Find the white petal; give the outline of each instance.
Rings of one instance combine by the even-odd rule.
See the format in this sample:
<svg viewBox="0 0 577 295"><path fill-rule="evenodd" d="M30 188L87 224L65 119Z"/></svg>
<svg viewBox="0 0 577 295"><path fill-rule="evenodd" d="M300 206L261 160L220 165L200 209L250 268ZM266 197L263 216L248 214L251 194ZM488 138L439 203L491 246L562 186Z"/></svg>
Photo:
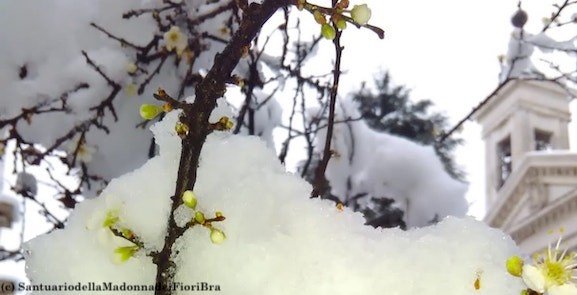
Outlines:
<svg viewBox="0 0 577 295"><path fill-rule="evenodd" d="M577 287L573 284L565 284L560 286L556 285L553 286L549 288L547 294L550 295L577 295Z"/></svg>
<svg viewBox="0 0 577 295"><path fill-rule="evenodd" d="M545 283L545 278L539 269L532 265L524 265L523 267L522 276L523 280L527 287L531 289L540 293L544 293Z"/></svg>

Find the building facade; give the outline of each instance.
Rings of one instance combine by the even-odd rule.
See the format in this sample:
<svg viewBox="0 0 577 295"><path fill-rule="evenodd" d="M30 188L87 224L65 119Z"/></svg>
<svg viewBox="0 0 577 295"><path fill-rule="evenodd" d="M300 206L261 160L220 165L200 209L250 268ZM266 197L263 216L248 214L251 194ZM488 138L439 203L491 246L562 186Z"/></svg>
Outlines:
<svg viewBox="0 0 577 295"><path fill-rule="evenodd" d="M566 89L552 81L523 80L515 79L505 83L474 112L473 118L482 125L482 134L485 146L486 202L487 211L485 222L508 233L527 254L543 250L549 243L557 241L561 232L564 247L577 249L577 153L569 152L569 135L568 124L572 118L569 110L570 96Z"/></svg>

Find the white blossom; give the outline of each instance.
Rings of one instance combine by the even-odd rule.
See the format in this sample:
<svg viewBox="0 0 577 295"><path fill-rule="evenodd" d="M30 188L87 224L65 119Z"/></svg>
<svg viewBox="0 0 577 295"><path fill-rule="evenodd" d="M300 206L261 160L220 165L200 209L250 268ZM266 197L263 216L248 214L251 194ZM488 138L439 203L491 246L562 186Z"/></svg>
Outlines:
<svg viewBox="0 0 577 295"><path fill-rule="evenodd" d="M577 288L574 283L575 276L574 269L577 265L576 260L577 254L573 252L561 251L559 248L561 241L560 237L553 249L550 244L547 250L534 256L534 263L524 265L522 271L522 276L523 281L528 288L541 294L552 295L577 295Z"/></svg>
<svg viewBox="0 0 577 295"><path fill-rule="evenodd" d="M182 56L181 55L188 45L188 37L184 34L183 34L178 26L172 26L169 31L165 32L163 37L166 45L165 46L168 51L176 50L178 56Z"/></svg>

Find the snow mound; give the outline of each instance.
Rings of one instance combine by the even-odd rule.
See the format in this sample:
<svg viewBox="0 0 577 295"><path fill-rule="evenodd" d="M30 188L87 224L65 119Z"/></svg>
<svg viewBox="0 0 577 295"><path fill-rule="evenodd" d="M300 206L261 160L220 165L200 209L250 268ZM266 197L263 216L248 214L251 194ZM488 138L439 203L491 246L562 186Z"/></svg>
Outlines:
<svg viewBox="0 0 577 295"><path fill-rule="evenodd" d="M346 209L340 212L330 200L309 199L310 185L303 180L286 172L273 153L262 140L255 137L235 136L218 132L209 136L202 152L195 190L199 209L211 216L221 210L227 219L214 225L224 231L227 238L220 246L211 243L208 230L199 226L189 229L175 245L177 271L174 281L190 286L203 282L220 287L220 291L206 294L266 295L295 294L307 295L370 294L436 294L519 294L522 288L520 281L506 273L504 263L507 258L518 251L511 239L501 232L471 219L448 218L434 226L404 232L398 229L380 230L365 226L363 216ZM27 274L33 284L66 284L111 282L115 284L154 285L156 268L151 259L141 251L122 264L114 264L111 258L116 247L125 246L127 242L112 236L102 225L108 212L117 212L119 224L131 230L145 245L145 251L156 251L162 248L170 204L169 197L173 194L180 151L180 139L172 132L178 114L174 111L152 129L160 148L160 154L135 171L113 180L99 198L88 200L80 204L71 216L66 228L35 239L27 244ZM180 219L185 218L186 210L178 210ZM192 294L177 288L177 294ZM138 291L131 294L153 294ZM62 294L55 291L41 294Z"/></svg>
<svg viewBox="0 0 577 295"><path fill-rule="evenodd" d="M352 196L364 193L374 197L385 197L397 201L396 205L404 211L404 220L409 227L418 227L428 225L434 220L438 220L448 216L465 216L467 209L465 194L467 190L466 184L454 179L444 170L443 165L432 146L425 146L398 136L375 131L368 126L363 120L347 121L348 119L361 117L357 103L349 99L343 99L336 111L336 122L346 122L335 125L331 145L332 149L339 155L330 159L326 174L332 188L332 193L337 196L344 202ZM316 151L321 154L325 144L326 128L322 128L317 137ZM368 198L358 200L368 203Z"/></svg>

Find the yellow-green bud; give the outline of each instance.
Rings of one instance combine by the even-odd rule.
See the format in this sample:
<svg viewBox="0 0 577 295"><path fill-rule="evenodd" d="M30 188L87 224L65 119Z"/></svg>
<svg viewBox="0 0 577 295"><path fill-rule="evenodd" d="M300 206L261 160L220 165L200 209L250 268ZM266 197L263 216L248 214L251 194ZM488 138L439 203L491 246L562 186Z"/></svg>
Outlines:
<svg viewBox="0 0 577 295"><path fill-rule="evenodd" d="M221 244L226 238L225 234L220 230L218 229L212 228L210 234L210 238L212 243L217 244Z"/></svg>
<svg viewBox="0 0 577 295"><path fill-rule="evenodd" d="M199 211L198 210L195 214L194 218L196 222L200 224L204 224L205 222L205 217L203 213Z"/></svg>
<svg viewBox="0 0 577 295"><path fill-rule="evenodd" d="M107 211L105 218L102 224L103 227L109 227L115 225L118 221L119 219L118 214L119 214L118 210L111 210Z"/></svg>
<svg viewBox="0 0 577 295"><path fill-rule="evenodd" d="M224 116L219 119L219 123L223 125L222 126L227 130L231 130L234 125L234 123L226 116Z"/></svg>
<svg viewBox="0 0 577 295"><path fill-rule="evenodd" d="M351 18L356 22L361 25L362 25L366 24L369 20L371 16L371 12L370 8L368 8L367 4L364 4L360 5L355 5L351 11Z"/></svg>
<svg viewBox="0 0 577 295"><path fill-rule="evenodd" d="M321 26L321 33L323 37L329 40L333 40L336 36L336 32L334 28L329 24L326 23Z"/></svg>
<svg viewBox="0 0 577 295"><path fill-rule="evenodd" d="M159 106L151 104L142 104L140 108L140 115L143 119L148 120L150 120L154 118L163 112L163 108Z"/></svg>
<svg viewBox="0 0 577 295"><path fill-rule="evenodd" d="M137 65L134 63L129 63L126 65L126 69L129 74L135 74L138 69Z"/></svg>
<svg viewBox="0 0 577 295"><path fill-rule="evenodd" d="M123 247L120 247L116 248L114 252L114 256L113 260L115 264L120 264L126 261L132 257L139 250L139 246L127 246Z"/></svg>
<svg viewBox="0 0 577 295"><path fill-rule="evenodd" d="M184 192L182 196L183 203L188 207L192 209L195 209L197 204L197 199L193 191L189 190L188 190Z"/></svg>
<svg viewBox="0 0 577 295"><path fill-rule="evenodd" d="M185 124L181 122L177 122L175 126L175 130L178 135L182 137L183 136L189 133L189 127Z"/></svg>
<svg viewBox="0 0 577 295"><path fill-rule="evenodd" d="M342 19L337 20L336 25L339 30L343 30L346 29L347 25L346 21L345 20L341 18Z"/></svg>
<svg viewBox="0 0 577 295"><path fill-rule="evenodd" d="M507 259L506 264L507 271L512 275L518 277L522 276L523 265L524 263L522 259L518 256L514 255Z"/></svg>
<svg viewBox="0 0 577 295"><path fill-rule="evenodd" d="M164 112L168 112L172 111L173 108L171 104L169 103L164 103L162 107Z"/></svg>
<svg viewBox="0 0 577 295"><path fill-rule="evenodd" d="M129 229L124 228L120 230L120 231L125 238L130 239L134 237L134 233Z"/></svg>

